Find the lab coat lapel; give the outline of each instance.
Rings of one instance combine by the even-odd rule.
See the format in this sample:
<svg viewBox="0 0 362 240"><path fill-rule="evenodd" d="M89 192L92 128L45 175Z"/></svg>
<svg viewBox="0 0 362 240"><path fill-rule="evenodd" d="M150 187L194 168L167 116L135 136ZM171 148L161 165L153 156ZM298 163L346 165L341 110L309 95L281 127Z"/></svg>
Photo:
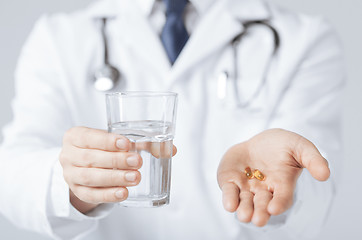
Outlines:
<svg viewBox="0 0 362 240"><path fill-rule="evenodd" d="M105 0L99 2L88 11L93 18L106 17L116 17L118 24L117 28L119 29L117 35L135 52L139 58L147 62L147 69L154 69L163 79L171 67L166 53L156 32L154 32L148 21L135 1L131 0ZM142 61L133 64L140 66L139 67L142 72Z"/></svg>
<svg viewBox="0 0 362 240"><path fill-rule="evenodd" d="M140 58L146 61L159 73L161 78L167 79L170 83L186 72L216 51L220 50L229 44L235 36L243 31L242 21L257 20L262 20L270 18L270 13L264 0L216 0L205 14L192 34L188 42L170 71L171 67L170 63L158 35L154 31L136 3L132 0L105 0L98 3L90 12L93 17L99 16L118 17L120 24L120 32L119 36L129 43L129 46L133 48Z"/></svg>
<svg viewBox="0 0 362 240"><path fill-rule="evenodd" d="M139 55L139 58L143 58L151 66L161 74L163 78L168 71L170 70L171 66L166 53L163 47L159 37L156 32L152 29L151 25L142 13L141 10L134 0L123 0L121 8L124 15L124 17L121 17L122 27L121 25L123 37L127 38L129 45L133 47L135 52Z"/></svg>
<svg viewBox="0 0 362 240"><path fill-rule="evenodd" d="M177 79L177 77L202 61L215 52L230 44L234 37L245 30L240 22L254 20L262 20L270 18L270 13L266 5L263 0L219 0L214 3L200 22L179 57L174 66L171 79Z"/></svg>

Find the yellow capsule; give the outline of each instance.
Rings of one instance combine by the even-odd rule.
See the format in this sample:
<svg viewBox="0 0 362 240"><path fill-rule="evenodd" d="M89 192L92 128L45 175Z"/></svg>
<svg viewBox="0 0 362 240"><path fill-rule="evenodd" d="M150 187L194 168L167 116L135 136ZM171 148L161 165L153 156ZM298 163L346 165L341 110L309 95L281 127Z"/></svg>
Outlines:
<svg viewBox="0 0 362 240"><path fill-rule="evenodd" d="M254 177L261 181L264 181L266 177L264 176L262 172L257 169L254 171Z"/></svg>
<svg viewBox="0 0 362 240"><path fill-rule="evenodd" d="M251 167L247 167L245 170L245 175L246 173L247 178L251 179L254 178L254 175L250 168Z"/></svg>

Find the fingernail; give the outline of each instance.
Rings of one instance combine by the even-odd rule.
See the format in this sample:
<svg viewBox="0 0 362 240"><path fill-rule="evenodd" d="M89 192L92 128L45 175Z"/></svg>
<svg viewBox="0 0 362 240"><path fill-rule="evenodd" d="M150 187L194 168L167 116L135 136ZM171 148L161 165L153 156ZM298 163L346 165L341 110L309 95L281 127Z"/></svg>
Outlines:
<svg viewBox="0 0 362 240"><path fill-rule="evenodd" d="M129 172L125 174L125 179L130 182L131 182L135 181L137 177L135 172Z"/></svg>
<svg viewBox="0 0 362 240"><path fill-rule="evenodd" d="M122 199L126 196L125 195L124 191L116 191L115 194L116 197Z"/></svg>
<svg viewBox="0 0 362 240"><path fill-rule="evenodd" d="M128 156L127 161L126 159L128 165L132 167L137 167L139 163L138 157L135 155L133 155L129 157Z"/></svg>
<svg viewBox="0 0 362 240"><path fill-rule="evenodd" d="M127 149L127 141L124 139L118 139L116 142L116 146L120 149Z"/></svg>

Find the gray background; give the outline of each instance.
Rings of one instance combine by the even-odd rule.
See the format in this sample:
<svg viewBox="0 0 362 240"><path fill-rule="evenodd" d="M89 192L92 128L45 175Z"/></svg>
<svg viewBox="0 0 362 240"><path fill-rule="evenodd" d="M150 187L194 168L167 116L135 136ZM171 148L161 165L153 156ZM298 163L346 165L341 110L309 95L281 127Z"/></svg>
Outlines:
<svg viewBox="0 0 362 240"><path fill-rule="evenodd" d="M362 237L361 219L362 213L361 203L362 199L360 173L362 169L362 145L360 139L362 135L362 94L362 83L361 79L362 73L361 59L362 53L362 33L360 24L362 23L362 0L303 0L299 1L273 0L278 3L296 11L326 16L335 27L344 43L347 68L349 79L345 93L344 106L344 128L345 152L344 179L340 182L339 190L334 207L326 225L318 239L331 239L329 240L356 238ZM0 71L1 75L0 82L0 128L12 119L10 101L14 95L13 78L13 73L20 50L36 19L43 13L59 11L71 11L87 5L93 0L64 0L60 1L40 0L29 1L19 0L6 1L0 0ZM18 229L0 215L0 239L35 239L39 240L46 239L39 235Z"/></svg>

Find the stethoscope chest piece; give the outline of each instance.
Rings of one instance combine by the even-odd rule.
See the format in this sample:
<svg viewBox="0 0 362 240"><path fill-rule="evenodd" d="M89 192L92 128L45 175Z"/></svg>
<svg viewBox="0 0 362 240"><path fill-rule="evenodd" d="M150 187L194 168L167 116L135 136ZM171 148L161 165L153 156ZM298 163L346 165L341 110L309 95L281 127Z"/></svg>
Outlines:
<svg viewBox="0 0 362 240"><path fill-rule="evenodd" d="M94 88L99 91L103 92L112 90L118 83L120 79L120 72L114 67L108 64L105 64L105 65L98 69L94 74Z"/></svg>

